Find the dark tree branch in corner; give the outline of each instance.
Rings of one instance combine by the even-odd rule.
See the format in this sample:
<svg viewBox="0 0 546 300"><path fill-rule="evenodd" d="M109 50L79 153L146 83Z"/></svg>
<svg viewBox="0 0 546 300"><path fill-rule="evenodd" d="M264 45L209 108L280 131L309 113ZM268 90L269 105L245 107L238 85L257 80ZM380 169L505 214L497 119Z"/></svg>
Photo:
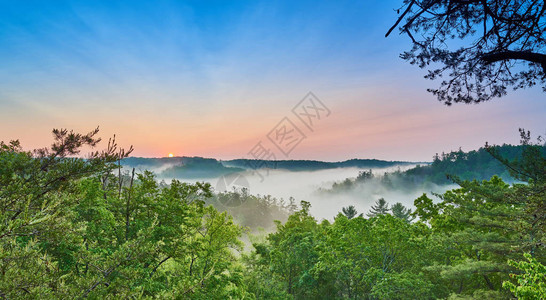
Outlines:
<svg viewBox="0 0 546 300"><path fill-rule="evenodd" d="M439 81L440 87L427 90L447 105L454 103L478 103L506 95L509 88L518 89L540 85L546 92L546 30L546 2L538 0L402 0L402 6L397 11L397 19L387 32L388 37L397 27L401 34L408 35L414 47L400 55L402 59L429 71L425 78ZM483 30L483 34L477 33Z"/></svg>
<svg viewBox="0 0 546 300"><path fill-rule="evenodd" d="M535 53L523 51L505 51L501 52L496 52L484 54L481 58L486 64L494 63L498 61L514 59L523 60L527 61L541 64L544 72L546 72L546 54Z"/></svg>

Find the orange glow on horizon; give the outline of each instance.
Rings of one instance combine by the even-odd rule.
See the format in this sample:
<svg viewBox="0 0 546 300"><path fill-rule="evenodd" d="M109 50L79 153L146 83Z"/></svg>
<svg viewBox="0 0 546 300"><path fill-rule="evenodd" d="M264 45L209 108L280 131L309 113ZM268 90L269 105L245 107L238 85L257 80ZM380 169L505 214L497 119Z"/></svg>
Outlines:
<svg viewBox="0 0 546 300"><path fill-rule="evenodd" d="M168 156L170 158L174 157L173 153L169 153Z"/></svg>

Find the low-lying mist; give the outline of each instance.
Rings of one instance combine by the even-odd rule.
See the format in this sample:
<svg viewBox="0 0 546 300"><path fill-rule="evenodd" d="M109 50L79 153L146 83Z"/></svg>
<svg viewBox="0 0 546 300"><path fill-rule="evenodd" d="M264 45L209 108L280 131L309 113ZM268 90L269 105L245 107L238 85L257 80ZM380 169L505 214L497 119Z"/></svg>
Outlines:
<svg viewBox="0 0 546 300"><path fill-rule="evenodd" d="M332 220L343 207L353 205L361 213L366 213L378 198L384 198L388 203L393 204L399 202L409 208L413 208L413 201L423 193L438 192L443 192L455 186L429 184L425 185L416 185L410 189L398 185L395 179L388 187L379 180L375 180L357 183L349 190L329 191L333 184L342 182L348 178L356 178L363 169L355 168L337 168L316 171L301 171L297 172L275 169L262 169L254 173L250 171L241 172L237 175L247 180L244 185L234 186L237 188L246 187L251 195L271 195L279 200L283 198L286 204L292 196L298 206L301 200L311 202L311 214L318 219L325 219ZM403 171L415 167L415 165L405 165L386 168L370 168L375 177L380 178L383 174L398 171ZM186 182L206 181L218 190L218 183L221 178L194 179L190 180L177 178L181 181ZM226 186L228 192L232 187ZM162 178L166 181L173 178Z"/></svg>

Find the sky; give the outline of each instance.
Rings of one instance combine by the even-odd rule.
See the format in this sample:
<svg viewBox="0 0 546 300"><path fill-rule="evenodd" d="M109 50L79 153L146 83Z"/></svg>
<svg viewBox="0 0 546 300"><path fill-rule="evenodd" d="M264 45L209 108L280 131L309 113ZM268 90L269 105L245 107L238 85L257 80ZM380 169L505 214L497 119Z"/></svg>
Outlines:
<svg viewBox="0 0 546 300"><path fill-rule="evenodd" d="M261 154L272 153L276 159L310 159L336 161L354 158L374 158L391 160L430 161L434 154L458 149L473 150L486 144L519 143L518 128L523 127L537 134L545 135L546 100L540 87L512 92L508 96L478 105L456 104L448 108L425 90L439 85L423 78L424 71L401 60L398 55L412 46L407 37L394 34L388 38L383 37L395 20L400 1L45 1L0 1L0 141L19 139L27 150L50 145L52 128L67 128L83 133L100 126L100 135L106 139L115 134L121 146L134 145L133 156L162 157L172 153L177 156L201 156L225 159L254 157L257 144L264 148ZM288 120L304 138L286 148L279 144L278 135L282 120ZM321 103L318 117L309 128L295 115L307 103ZM306 102L309 91L321 102Z"/></svg>

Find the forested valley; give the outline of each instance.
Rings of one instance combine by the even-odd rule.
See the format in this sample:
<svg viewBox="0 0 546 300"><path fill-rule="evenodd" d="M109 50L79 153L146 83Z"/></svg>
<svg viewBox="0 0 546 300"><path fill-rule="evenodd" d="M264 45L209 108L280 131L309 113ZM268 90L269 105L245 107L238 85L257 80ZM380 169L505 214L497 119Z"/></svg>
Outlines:
<svg viewBox="0 0 546 300"><path fill-rule="evenodd" d="M449 178L459 186L442 194L424 195L414 200L414 209L379 199L369 212L359 212L353 207L342 207L332 220L318 220L309 213L310 203L280 200L267 196L253 196L244 190L218 193L207 183L160 182L150 170L138 173L122 171L119 161L130 154L133 149L121 150L114 139L109 140L105 150L92 152L84 159L74 157L83 146L98 146L97 130L84 135L65 130L54 130L54 144L49 148L24 151L18 141L2 142L0 156L0 202L2 206L0 229L0 296L7 299L20 298L48 299L85 298L299 299L463 299L467 298L496 299L512 298L537 299L546 297L544 240L546 159L543 145L532 141L523 131L523 145L513 148L488 146L487 150L509 173L513 180L509 184L496 174L485 180L465 180L454 175ZM216 203L221 198L234 198L244 204L228 211ZM436 158L430 167L447 165L447 161L462 161L445 154L442 159ZM269 233L250 230L275 224ZM406 171L429 174L422 167ZM504 149L517 149L506 159ZM247 248L241 239L248 235Z"/></svg>

